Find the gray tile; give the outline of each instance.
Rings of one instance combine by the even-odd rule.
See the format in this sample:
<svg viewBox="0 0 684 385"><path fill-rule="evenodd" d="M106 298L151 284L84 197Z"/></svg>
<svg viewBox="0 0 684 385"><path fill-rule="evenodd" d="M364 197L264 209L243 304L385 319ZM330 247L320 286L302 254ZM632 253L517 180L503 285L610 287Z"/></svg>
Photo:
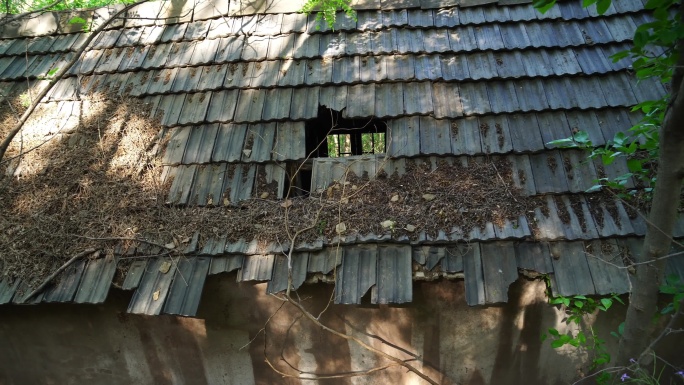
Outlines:
<svg viewBox="0 0 684 385"><path fill-rule="evenodd" d="M613 41L619 42L622 41L628 41L632 39L634 35L637 25L631 15L622 15L611 18L606 21L606 26L612 36Z"/></svg>
<svg viewBox="0 0 684 385"><path fill-rule="evenodd" d="M511 113L520 110L519 104L517 102L516 89L515 84L511 81L498 81L487 83L487 92L492 113Z"/></svg>
<svg viewBox="0 0 684 385"><path fill-rule="evenodd" d="M469 155L478 154L482 153L483 149L481 145L481 134L480 125L476 117L466 117L468 118L454 119L450 120L451 144L453 154L458 155L468 154Z"/></svg>
<svg viewBox="0 0 684 385"><path fill-rule="evenodd" d="M220 39L212 39L208 40L204 40L197 42L189 63L191 65L204 65L213 63L220 45L221 41Z"/></svg>
<svg viewBox="0 0 684 385"><path fill-rule="evenodd" d="M462 53L472 51L477 49L477 41L475 36L474 29L470 26L457 28L449 32L449 36L451 48L455 53Z"/></svg>
<svg viewBox="0 0 684 385"><path fill-rule="evenodd" d="M496 70L500 78L518 78L526 75L526 73L522 58L522 53L518 51L514 51L512 52L498 52L494 54L494 59L497 65Z"/></svg>
<svg viewBox="0 0 684 385"><path fill-rule="evenodd" d="M211 259L208 257L191 257L189 258L179 258L176 269L174 278L171 284L169 292L163 308L163 313L193 317L196 315L199 305L203 287L209 268Z"/></svg>
<svg viewBox="0 0 684 385"><path fill-rule="evenodd" d="M261 118L266 93L262 90L254 89L240 89L234 120L237 122L255 122L260 120Z"/></svg>
<svg viewBox="0 0 684 385"><path fill-rule="evenodd" d="M510 134L510 138L514 151L519 152L534 152L544 150L544 143L535 114L534 115L513 114L508 117Z"/></svg>
<svg viewBox="0 0 684 385"><path fill-rule="evenodd" d="M420 55L415 58L415 78L418 80L428 80L435 81L443 79L441 68L441 64L439 55Z"/></svg>
<svg viewBox="0 0 684 385"><path fill-rule="evenodd" d="M170 92L176 93L184 91L187 92L193 92L197 90L197 86L200 80L201 69L196 67L187 67L183 68L179 68L176 73L176 76L174 77L172 86Z"/></svg>
<svg viewBox="0 0 684 385"><path fill-rule="evenodd" d="M498 50L504 48L504 42L501 33L497 24L487 24L480 26L476 26L474 30L477 41L478 48L482 50Z"/></svg>
<svg viewBox="0 0 684 385"><path fill-rule="evenodd" d="M414 59L416 58L412 55L393 55L386 58L387 72L388 80L410 80L415 78L415 74L414 70L415 66Z"/></svg>
<svg viewBox="0 0 684 385"><path fill-rule="evenodd" d="M226 122L232 120L234 115L235 107L238 95L238 90L227 90L225 91L221 91L213 92L211 98L211 103L208 108L206 114L206 122Z"/></svg>
<svg viewBox="0 0 684 385"><path fill-rule="evenodd" d="M465 294L467 304L471 306L480 305L484 305L486 301L485 294L485 288L480 247L479 243L474 242L469 245L470 248L464 256L463 254L463 259L465 282Z"/></svg>
<svg viewBox="0 0 684 385"><path fill-rule="evenodd" d="M511 142L511 135L508 122L508 117L504 115L498 115L496 116L488 115L477 118L479 123L479 129L482 146L482 151L486 153L505 153L513 151L513 146Z"/></svg>
<svg viewBox="0 0 684 385"><path fill-rule="evenodd" d="M585 253L583 242L560 242L550 244L551 258L554 268L554 274L550 276L553 295L571 296L576 295L592 295L596 293Z"/></svg>
<svg viewBox="0 0 684 385"><path fill-rule="evenodd" d="M48 291L46 293L43 299L44 302L71 302L75 295L87 263L87 259L80 259L67 268L65 271L60 274L60 278L54 286Z"/></svg>
<svg viewBox="0 0 684 385"><path fill-rule="evenodd" d="M340 265L342 260L343 249L338 247L332 247L316 251L309 252L309 257L307 271L311 273L318 273L327 274L331 272L335 267Z"/></svg>
<svg viewBox="0 0 684 385"><path fill-rule="evenodd" d="M294 120L307 119L311 119L317 116L319 104L319 87L300 87L293 90L291 107L289 117Z"/></svg>
<svg viewBox="0 0 684 385"><path fill-rule="evenodd" d="M400 303L407 303L412 301L412 287L413 283L412 276L411 247L404 245L380 245L377 250L377 275L376 284L372 290L371 302L379 304Z"/></svg>
<svg viewBox="0 0 684 385"><path fill-rule="evenodd" d="M637 103L637 99L635 97L631 87L631 83L635 82L635 79L631 78L626 73L620 73L618 74L605 76L600 78L601 87L603 91L607 105L612 106L626 106L624 107L632 106Z"/></svg>
<svg viewBox="0 0 684 385"><path fill-rule="evenodd" d="M295 34L287 34L287 35L271 36L269 43L267 54L267 59L271 60L280 59L288 59L293 57L294 51Z"/></svg>
<svg viewBox="0 0 684 385"><path fill-rule="evenodd" d="M531 167L534 177L535 186L538 193L556 193L568 191L568 186L565 174L563 162L558 152L553 152L530 155L530 161Z"/></svg>
<svg viewBox="0 0 684 385"><path fill-rule="evenodd" d="M104 302L107 296L113 278L116 271L117 261L116 257L110 255L101 258L89 260L82 277L73 301L76 303L88 303L95 304Z"/></svg>
<svg viewBox="0 0 684 385"><path fill-rule="evenodd" d="M190 197L191 188L194 182L197 169L197 165L191 165L189 166L178 166L177 171L172 183L167 200L167 204L182 205L187 204Z"/></svg>
<svg viewBox="0 0 684 385"><path fill-rule="evenodd" d="M504 303L508 301L508 287L517 280L518 276L515 254L515 251L512 244L507 242L487 242L481 244L481 255L485 294L485 303Z"/></svg>
<svg viewBox="0 0 684 385"><path fill-rule="evenodd" d="M221 38L218 46L214 60L218 63L231 62L238 61L241 57L243 46L246 42L245 43L246 37L239 35L237 36L230 36L223 38Z"/></svg>
<svg viewBox="0 0 684 385"><path fill-rule="evenodd" d="M360 58L357 56L353 57L344 57L333 59L332 80L334 84L345 83L352 83L356 81L360 78Z"/></svg>
<svg viewBox="0 0 684 385"><path fill-rule="evenodd" d="M383 20L383 13L379 10L377 11L367 11L357 12L357 28L362 31L374 30L378 30L382 28Z"/></svg>
<svg viewBox="0 0 684 385"><path fill-rule="evenodd" d="M486 82L465 82L460 84L459 88L460 94L460 101L463 107L463 115L477 115L490 113L492 112L487 92ZM455 100L450 103L456 104Z"/></svg>
<svg viewBox="0 0 684 385"><path fill-rule="evenodd" d="M254 63L254 70L251 74L250 83L249 82L250 87L258 88L261 87L271 87L277 85L281 74L280 72L279 61L264 61Z"/></svg>
<svg viewBox="0 0 684 385"><path fill-rule="evenodd" d="M180 42L178 43L173 43L170 53L169 59L167 61L165 65L168 67L185 66L189 65L191 61L197 42Z"/></svg>
<svg viewBox="0 0 684 385"><path fill-rule="evenodd" d="M305 80L305 84L310 85L319 85L328 84L332 82L332 60L325 60L307 60L306 65Z"/></svg>
<svg viewBox="0 0 684 385"><path fill-rule="evenodd" d="M587 260L596 291L597 295L623 294L628 293L630 288L629 275L628 271L624 266L621 249L614 240L597 240L589 243L590 249L587 250Z"/></svg>
<svg viewBox="0 0 684 385"><path fill-rule="evenodd" d="M364 245L344 248L341 267L337 271L335 290L335 303L340 304L360 304L362 298L370 288L376 284L377 270L377 246L371 245Z"/></svg>
<svg viewBox="0 0 684 385"><path fill-rule="evenodd" d="M455 83L439 83L437 82L432 84L432 96L434 108L434 114L437 119L447 117L454 118L462 116L465 110L466 111L470 112L470 105L473 101L470 94L463 96L463 90ZM462 88L465 83L464 82L461 86Z"/></svg>
<svg viewBox="0 0 684 385"><path fill-rule="evenodd" d="M466 59L471 79L475 80L484 79L492 79L498 76L496 60L494 56L491 52L480 52L466 55Z"/></svg>
<svg viewBox="0 0 684 385"><path fill-rule="evenodd" d="M142 64L142 68L148 69L153 68L161 68L165 66L165 64L169 57L172 46L172 44L160 44L162 45L151 46Z"/></svg>
<svg viewBox="0 0 684 385"><path fill-rule="evenodd" d="M397 33L395 28L390 30L383 30L371 33L371 46L374 53L379 54L388 54L399 51L398 50Z"/></svg>
<svg viewBox="0 0 684 385"><path fill-rule="evenodd" d="M243 266L238 276L240 281L267 281L271 279L275 257L274 255L251 255L244 258Z"/></svg>
<svg viewBox="0 0 684 385"><path fill-rule="evenodd" d="M296 59L307 58L314 58L319 56L320 35L298 34L300 35L295 35L295 40L293 44L293 52L292 56Z"/></svg>
<svg viewBox="0 0 684 385"><path fill-rule="evenodd" d="M347 118L366 117L371 117L374 115L375 89L375 84L369 84L367 85L359 85L349 86L348 89L347 103L346 104L347 108L343 112L343 117Z"/></svg>
<svg viewBox="0 0 684 385"><path fill-rule="evenodd" d="M503 42L503 46L508 49L523 49L528 47L532 44L524 24L520 23L509 23L503 24L500 28L501 38Z"/></svg>
<svg viewBox="0 0 684 385"><path fill-rule="evenodd" d="M273 270L273 275L267 286L267 293L276 293L286 291L288 286L289 277L288 258L285 256L275 256L275 260ZM304 282L306 278L308 257L309 257L309 253L294 253L292 256L292 290L297 290Z"/></svg>
<svg viewBox="0 0 684 385"><path fill-rule="evenodd" d="M297 160L306 158L305 143L305 127L304 122L287 122L281 122L277 124L277 133L273 153L273 159L278 161L289 160Z"/></svg>
<svg viewBox="0 0 684 385"><path fill-rule="evenodd" d="M265 162L271 160L272 153L276 132L276 123L260 123L249 125L246 135L245 142L242 153L242 162Z"/></svg>
<svg viewBox="0 0 684 385"><path fill-rule="evenodd" d="M418 117L406 117L388 121L389 133L390 139L389 137L388 152L391 157L409 156L414 156L420 154L420 125Z"/></svg>
<svg viewBox="0 0 684 385"><path fill-rule="evenodd" d="M360 82L378 82L387 79L387 71L386 56L375 56L371 57L360 57Z"/></svg>
<svg viewBox="0 0 684 385"><path fill-rule="evenodd" d="M278 88L274 89L265 90L265 98L261 120L265 121L278 120L284 119L289 117L290 108L292 99L292 88Z"/></svg>
<svg viewBox="0 0 684 385"><path fill-rule="evenodd" d="M403 84L403 110L407 115L420 114L430 114L433 110L433 104L432 91L429 82L411 82Z"/></svg>
<svg viewBox="0 0 684 385"><path fill-rule="evenodd" d="M228 256L212 257L211 260L211 265L208 274L211 275L222 273L224 272L229 273L236 270L240 269L242 267L244 256L240 255L232 255Z"/></svg>
<svg viewBox="0 0 684 385"><path fill-rule="evenodd" d="M122 290L132 290L137 289L140 284L145 271L147 267L148 259L144 259L142 260L138 260L133 262L129 268L128 272L122 285Z"/></svg>
<svg viewBox="0 0 684 385"><path fill-rule="evenodd" d="M375 117L381 118L401 116L404 112L403 101L403 97L404 91L401 83L380 83L375 86Z"/></svg>
<svg viewBox="0 0 684 385"><path fill-rule="evenodd" d="M537 242L526 241L515 244L515 253L518 268L544 274L548 274L553 273L553 266L550 257L550 253L548 243L544 242Z"/></svg>
<svg viewBox="0 0 684 385"><path fill-rule="evenodd" d="M442 72L444 80L464 80L470 78L470 73L468 68L467 57L464 53L460 55L440 55L440 59L442 67Z"/></svg>
<svg viewBox="0 0 684 385"><path fill-rule="evenodd" d="M208 163L211 161L211 153L215 143L219 126L218 124L209 124L191 128L186 148L184 153L182 162L183 164Z"/></svg>
<svg viewBox="0 0 684 385"><path fill-rule="evenodd" d="M174 270L169 270L164 274L160 269L166 271L164 263L169 264L170 260L162 258L157 258L149 263L146 269L141 282L138 288L133 295L128 307L127 312L136 314L159 315L168 293L170 285L174 275Z"/></svg>
<svg viewBox="0 0 684 385"><path fill-rule="evenodd" d="M363 33L350 33L347 39L347 43L345 47L345 53L348 55L364 55L372 52L371 44L372 44L371 36L371 32L365 32Z"/></svg>
<svg viewBox="0 0 684 385"><path fill-rule="evenodd" d="M433 10L407 10L408 20L408 25L412 27L418 27L429 28L434 25Z"/></svg>
<svg viewBox="0 0 684 385"><path fill-rule="evenodd" d="M448 120L439 120L428 117L420 117L420 150L421 154L430 155L442 155L452 153L451 145L450 134L451 125Z"/></svg>

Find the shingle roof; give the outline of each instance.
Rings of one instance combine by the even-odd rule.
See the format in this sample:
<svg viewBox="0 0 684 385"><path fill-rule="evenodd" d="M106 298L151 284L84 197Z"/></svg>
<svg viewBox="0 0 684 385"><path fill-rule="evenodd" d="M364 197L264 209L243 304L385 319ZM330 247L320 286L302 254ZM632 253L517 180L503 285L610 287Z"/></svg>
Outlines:
<svg viewBox="0 0 684 385"><path fill-rule="evenodd" d="M553 290L563 295L621 293L629 290L628 282L616 267L591 257L600 254L622 267L624 254L639 252L638 239L645 234L645 222L617 200L608 207L584 193L600 175L617 176L628 170L622 160L608 166L586 161L583 152L556 149L547 142L584 130L598 147L640 120L629 108L639 101L660 97L667 91L656 81L635 82L626 59L615 63L609 56L628 47L635 27L649 17L640 1L615 1L603 16L575 2L563 2L543 16L523 1L417 0L401 2L379 1L356 2L358 21L338 14L334 32L325 26L318 30L313 17L295 13L301 3L281 1L259 10L246 2L217 1L214 8L204 5L188 12L164 10L161 3L145 3L137 11L140 18L127 20L101 34L43 102L67 108L79 95L100 92L133 96L152 106L168 143L162 155L166 178L173 177L167 203L186 206L223 205L217 198L230 188L230 203L252 198L255 180L262 174L278 184L281 197L287 177L275 164L305 159L306 121L317 117L319 105L342 111L344 118L384 118L391 136L387 160L354 158L354 173L374 175L380 166L399 175L413 162L467 162L482 156L510 161L514 183L526 195L544 197L545 206L501 226L488 223L483 228L432 235L422 233L415 239L384 234L360 234L299 245L293 257L293 282L297 287L314 275L336 273L336 303L358 303L371 288L371 303L400 303L412 301L411 280L445 276L465 278L469 305L506 302L508 286L522 269L549 275ZM129 270L122 288L136 291L127 311L135 313L195 315L206 275L238 270L238 281L269 281L269 292L283 291L287 285L287 265L280 244L263 245L249 239L230 243L225 237L192 242L178 268L164 274L163 259L136 261ZM70 59L86 34L64 29L38 37L19 37L28 30L22 25L6 31L0 42L0 81L3 89L21 88L26 79L35 80ZM102 259L72 265L59 284L32 302L102 302L117 264ZM347 158L318 158L313 161L312 190L327 187L339 178L336 168L349 166ZM17 285L0 281L0 303L21 302ZM684 262L670 258L667 269L684 275ZM680 221L675 236L684 237L684 221ZM153 19L160 13L171 16L162 23Z"/></svg>

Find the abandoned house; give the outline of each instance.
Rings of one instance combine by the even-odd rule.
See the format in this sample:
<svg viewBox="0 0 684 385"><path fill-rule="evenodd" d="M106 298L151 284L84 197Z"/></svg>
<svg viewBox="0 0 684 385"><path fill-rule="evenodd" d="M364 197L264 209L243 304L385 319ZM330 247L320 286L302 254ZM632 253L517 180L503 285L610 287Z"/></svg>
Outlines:
<svg viewBox="0 0 684 385"><path fill-rule="evenodd" d="M567 384L587 373L587 352L552 348L539 337L550 327L563 327L563 313L548 304L548 295L604 295L629 293L629 261L639 250L647 225L638 210L604 189L590 189L602 178L613 178L629 172L624 158L606 166L578 150L557 148L548 142L585 131L593 146L601 146L642 119L630 107L668 93L659 81L636 81L628 59L613 62L611 55L629 48L636 26L651 19L641 0L618 0L602 15L576 1L563 1L543 15L525 0L353 0L356 19L338 12L333 28L301 12L302 0L202 0L147 2L122 12L98 34L96 29L125 6L70 12L45 12L8 23L0 22L1 133L62 68L67 70L45 96L10 147L2 167L0 243L0 384L420 384L424 380L399 364L325 330L284 298L288 294L326 326L406 362L439 384ZM616 304L613 317L602 315L591 322L608 340L625 312ZM669 258L666 272L684 278L684 258ZM83 254L35 293L35 288L74 255ZM675 236L684 238L684 220L679 220ZM625 179L628 188L640 187L635 179Z"/></svg>

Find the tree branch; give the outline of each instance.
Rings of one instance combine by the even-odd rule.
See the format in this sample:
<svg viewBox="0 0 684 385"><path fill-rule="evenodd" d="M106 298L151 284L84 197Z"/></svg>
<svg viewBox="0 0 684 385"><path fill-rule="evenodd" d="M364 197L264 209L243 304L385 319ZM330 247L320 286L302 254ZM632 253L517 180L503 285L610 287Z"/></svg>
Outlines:
<svg viewBox="0 0 684 385"><path fill-rule="evenodd" d="M42 284L32 291L23 301L26 302L41 291L57 276L63 271L80 258L93 253L97 250L93 248L89 248L75 255L54 272L44 280Z"/></svg>

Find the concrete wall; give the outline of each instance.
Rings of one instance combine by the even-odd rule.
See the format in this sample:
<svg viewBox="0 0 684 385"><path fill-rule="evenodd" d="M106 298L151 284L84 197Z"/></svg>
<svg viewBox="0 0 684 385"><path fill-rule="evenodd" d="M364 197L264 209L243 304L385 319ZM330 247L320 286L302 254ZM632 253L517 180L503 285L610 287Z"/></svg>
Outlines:
<svg viewBox="0 0 684 385"><path fill-rule="evenodd" d="M131 294L113 290L106 304L99 306L53 305L0 307L0 385L47 384L315 384L418 384L425 383L402 368L394 367L365 376L312 381L284 378L269 367L265 356L282 372L297 374L293 367L304 372L333 374L368 370L388 362L348 341L325 332L302 317L296 309L265 293L265 284L236 284L233 275L212 276L205 287L198 319L165 316L155 317L129 315L124 312ZM463 283L459 281L424 282L415 284L413 305L406 307L373 307L329 306L320 318L326 325L352 334L372 345L403 358L410 358L404 351L423 356L424 362L411 362L442 384L567 384L582 373L584 356L573 350L555 350L539 340L545 330L560 323L561 314L546 304L543 282L521 279L510 287L508 305L474 309L465 304ZM332 294L332 285L308 285L299 294L308 309L317 314L324 309ZM593 322L608 340L608 330L616 330L622 311ZM391 342L397 349L383 346L372 334Z"/></svg>

